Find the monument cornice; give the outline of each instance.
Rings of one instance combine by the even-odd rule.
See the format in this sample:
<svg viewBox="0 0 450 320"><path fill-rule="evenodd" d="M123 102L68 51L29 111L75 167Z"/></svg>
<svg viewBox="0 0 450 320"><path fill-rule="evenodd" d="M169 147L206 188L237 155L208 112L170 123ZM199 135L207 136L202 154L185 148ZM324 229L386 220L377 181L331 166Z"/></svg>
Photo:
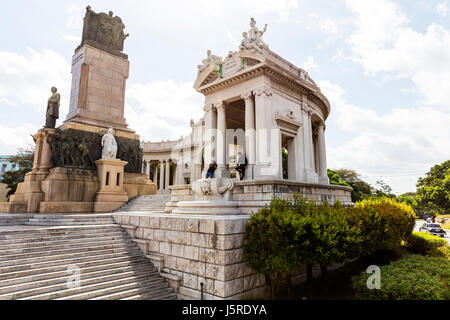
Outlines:
<svg viewBox="0 0 450 320"><path fill-rule="evenodd" d="M208 95L215 92L261 75L266 75L278 83L302 94L305 95L322 109L325 121L330 112L330 105L328 100L321 92L319 88L296 75L288 72L271 61L266 60L266 61L254 66L245 69L226 78L218 79L206 85L197 88L197 91L205 95Z"/></svg>

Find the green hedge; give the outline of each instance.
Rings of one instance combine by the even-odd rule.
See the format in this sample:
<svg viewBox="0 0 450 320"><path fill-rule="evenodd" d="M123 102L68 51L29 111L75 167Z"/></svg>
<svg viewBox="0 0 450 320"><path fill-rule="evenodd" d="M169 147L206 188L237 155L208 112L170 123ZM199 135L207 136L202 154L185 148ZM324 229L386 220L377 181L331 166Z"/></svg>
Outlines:
<svg viewBox="0 0 450 320"><path fill-rule="evenodd" d="M399 246L408 238L412 231L415 223L413 210L409 206L390 199L380 199L363 201L354 207L344 206L338 202L331 206L326 202L318 205L313 201L307 202L304 198L294 195L293 201L284 200L276 198L272 200L270 205L252 214L246 225L244 240L244 259L253 270L266 276L266 280L270 281L270 275L277 272L288 273L294 271L302 263L309 265L316 263L320 264L322 271L326 273L326 266L333 262L341 262L347 259L370 254L378 250L392 249Z"/></svg>
<svg viewBox="0 0 450 320"><path fill-rule="evenodd" d="M416 253L425 254L433 250L443 246L447 245L447 241L437 236L432 235L425 232L413 232L406 242L406 246L409 251Z"/></svg>
<svg viewBox="0 0 450 320"><path fill-rule="evenodd" d="M450 278L450 260L442 257L436 257L413 254L409 254L400 259L380 268L381 272L381 289L367 289L367 280L370 275L364 272L352 279L354 288L356 292L356 298L363 300L449 300L450 298L449 282Z"/></svg>

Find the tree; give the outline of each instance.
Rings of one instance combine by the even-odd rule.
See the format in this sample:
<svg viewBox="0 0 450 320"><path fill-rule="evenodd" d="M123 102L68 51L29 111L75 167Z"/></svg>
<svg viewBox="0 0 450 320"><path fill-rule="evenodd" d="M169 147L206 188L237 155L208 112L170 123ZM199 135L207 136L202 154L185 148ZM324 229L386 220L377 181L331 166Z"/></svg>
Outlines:
<svg viewBox="0 0 450 320"><path fill-rule="evenodd" d="M350 185L346 182L340 179L339 175L334 171L330 169L327 169L327 173L329 180L330 184L337 185L347 186L350 187Z"/></svg>
<svg viewBox="0 0 450 320"><path fill-rule="evenodd" d="M426 214L434 216L438 214L450 214L450 159L440 164L434 166L427 172L425 177L418 179L417 185L417 195L415 199L417 212L418 210L421 215Z"/></svg>
<svg viewBox="0 0 450 320"><path fill-rule="evenodd" d="M24 181L25 175L32 170L34 156L34 152L33 148L29 147L30 148L19 149L17 154L9 158L10 162L18 165L19 169L15 171L8 171L3 174L1 182L7 184L8 189L7 197L8 197L16 192L17 187L19 183Z"/></svg>
<svg viewBox="0 0 450 320"><path fill-rule="evenodd" d="M408 192L403 194L402 194L397 197L397 201L408 204L410 206L414 208L415 206L415 199L416 193L412 192Z"/></svg>
<svg viewBox="0 0 450 320"><path fill-rule="evenodd" d="M393 189L382 180L378 180L375 184L377 187L375 190L374 197L377 198L391 198L393 199L397 197L395 195L391 193Z"/></svg>
<svg viewBox="0 0 450 320"><path fill-rule="evenodd" d="M356 202L371 197L372 193L372 188L369 184L362 180L360 174L353 170L349 169L339 169L335 171L341 180L349 184L353 189L351 196L352 202Z"/></svg>

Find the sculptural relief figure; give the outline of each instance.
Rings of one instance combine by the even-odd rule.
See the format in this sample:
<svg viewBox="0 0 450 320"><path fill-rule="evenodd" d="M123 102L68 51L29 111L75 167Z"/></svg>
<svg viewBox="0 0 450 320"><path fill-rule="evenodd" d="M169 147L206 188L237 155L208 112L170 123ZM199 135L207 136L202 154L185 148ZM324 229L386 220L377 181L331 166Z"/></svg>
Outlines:
<svg viewBox="0 0 450 320"><path fill-rule="evenodd" d="M260 52L265 49L269 49L268 45L262 40L262 35L266 32L267 28L267 23L265 26L263 30L259 30L256 26L256 22L253 17L252 19L251 17L250 26L250 30L247 32L242 33L244 38L241 42L240 49L243 50L248 49L246 50L251 50L253 49L259 52Z"/></svg>
<svg viewBox="0 0 450 320"><path fill-rule="evenodd" d="M130 35L128 34L125 35L123 31L125 27L120 17L114 15L110 10L108 14L104 13L95 13L89 5L86 9L86 13L84 18L84 22L82 38L82 44L87 40L91 40L107 47L108 48L123 51L124 40Z"/></svg>
<svg viewBox="0 0 450 320"><path fill-rule="evenodd" d="M202 65L198 65L198 73L199 73L206 69L209 65L213 64L217 66L219 66L222 62L222 58L211 54L211 50L207 50L207 58L203 60L202 61Z"/></svg>
<svg viewBox="0 0 450 320"><path fill-rule="evenodd" d="M48 101L46 113L46 122L45 127L48 128L55 128L56 124L56 121L59 117L60 98L60 94L58 93L57 92L57 88L52 86L51 90L52 94Z"/></svg>
<svg viewBox="0 0 450 320"><path fill-rule="evenodd" d="M109 128L106 134L103 135L101 143L102 147L103 147L102 152L102 159L116 159L117 152L118 146L117 148L117 143L113 134L113 129Z"/></svg>

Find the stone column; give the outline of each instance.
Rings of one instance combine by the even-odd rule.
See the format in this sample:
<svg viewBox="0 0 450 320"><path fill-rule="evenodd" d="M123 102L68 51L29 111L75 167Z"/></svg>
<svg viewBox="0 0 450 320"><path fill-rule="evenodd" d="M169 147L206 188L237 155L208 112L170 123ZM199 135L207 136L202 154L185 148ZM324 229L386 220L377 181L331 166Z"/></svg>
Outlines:
<svg viewBox="0 0 450 320"><path fill-rule="evenodd" d="M204 146L205 144L204 151L204 162L205 166L202 174L204 178L206 176L206 172L208 168L210 163L212 163L213 158L213 154L215 151L215 140L217 121L216 113L216 109L213 104L207 104L204 109L205 113L205 123Z"/></svg>
<svg viewBox="0 0 450 320"><path fill-rule="evenodd" d="M264 86L254 90L253 92L255 96L255 108L256 148L256 162L254 172L254 177L258 179L271 178L278 178L279 174L279 156L272 154L272 118L271 101L272 91L269 86ZM278 141L273 141L274 145L278 145ZM277 152L281 153L281 149Z"/></svg>
<svg viewBox="0 0 450 320"><path fill-rule="evenodd" d="M166 160L165 177L165 185L164 190L168 191L169 190L170 178L170 164L169 160Z"/></svg>
<svg viewBox="0 0 450 320"><path fill-rule="evenodd" d="M216 104L217 114L217 131L216 138L217 136L216 149L217 156L216 160L218 166L214 176L215 177L229 177L229 173L227 169L228 164L226 160L227 149L226 140L226 108L223 102L219 102L221 103Z"/></svg>
<svg viewBox="0 0 450 320"><path fill-rule="evenodd" d="M311 121L312 109L305 103L302 104L303 126L303 136L304 140L303 143L305 162L304 160L305 166L304 170L305 174L304 177L306 182L318 183L318 176L314 169L314 163L313 161L314 157L313 152L314 154L312 131L312 126Z"/></svg>
<svg viewBox="0 0 450 320"><path fill-rule="evenodd" d="M147 179L150 179L150 161L147 161L146 164L146 171Z"/></svg>
<svg viewBox="0 0 450 320"><path fill-rule="evenodd" d="M255 126L255 107L253 99L253 96L251 92L247 92L240 97L245 101L245 134L246 138L245 149L245 153L248 162L248 166L245 172L244 180L249 180L253 179L254 175L254 166L256 162L256 149Z"/></svg>
<svg viewBox="0 0 450 320"><path fill-rule="evenodd" d="M329 184L329 179L327 173L326 147L325 146L325 137L324 133L325 129L325 125L323 122L319 124L318 129L317 137L319 161L319 183L325 184Z"/></svg>
<svg viewBox="0 0 450 320"><path fill-rule="evenodd" d="M159 191L162 191L164 188L164 176L165 178L164 171L164 164L165 160L160 160L160 164L159 177Z"/></svg>

